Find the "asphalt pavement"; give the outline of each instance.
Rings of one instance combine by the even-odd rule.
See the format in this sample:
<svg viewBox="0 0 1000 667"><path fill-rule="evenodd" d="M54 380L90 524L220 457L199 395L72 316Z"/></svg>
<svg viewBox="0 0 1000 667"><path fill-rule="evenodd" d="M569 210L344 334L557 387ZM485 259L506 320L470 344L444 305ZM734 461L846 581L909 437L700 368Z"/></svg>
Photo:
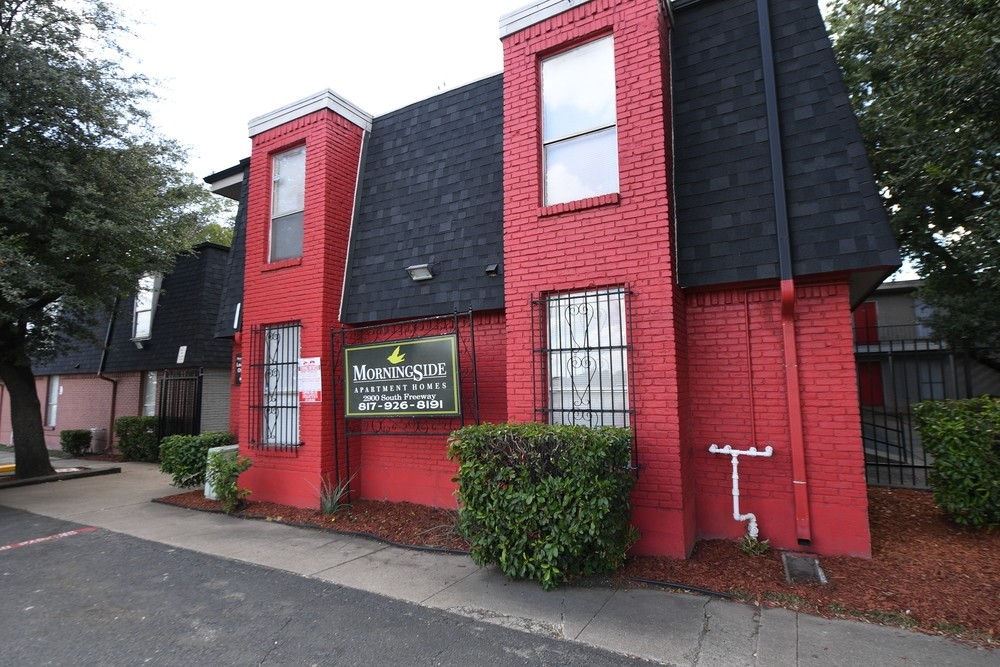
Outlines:
<svg viewBox="0 0 1000 667"><path fill-rule="evenodd" d="M634 664L633 658L677 666L894 665L996 667L1000 654L897 628L820 618L783 609L763 608L706 596L651 589L618 590L602 586L568 585L548 593L532 582L511 581L491 568L479 568L469 557L396 548L363 538L183 509L149 501L178 492L153 464L124 463L116 474L0 490L0 506L22 512L0 511L0 656L20 658L8 664L45 664L39 647L62 636L85 651L90 627L108 631L98 646L90 642L91 659L49 660L50 664L196 664L255 664L378 665L382 664L547 665ZM127 654L114 653L114 629L126 623L114 614L117 600L133 634ZM202 612L198 597L224 602L221 608ZM158 630L135 621L135 614L162 621ZM85 465L94 468L112 464L60 461L57 466ZM130 573L147 561L151 567L139 576ZM13 457L0 451L0 465ZM68 581L86 582L75 591Z"/></svg>

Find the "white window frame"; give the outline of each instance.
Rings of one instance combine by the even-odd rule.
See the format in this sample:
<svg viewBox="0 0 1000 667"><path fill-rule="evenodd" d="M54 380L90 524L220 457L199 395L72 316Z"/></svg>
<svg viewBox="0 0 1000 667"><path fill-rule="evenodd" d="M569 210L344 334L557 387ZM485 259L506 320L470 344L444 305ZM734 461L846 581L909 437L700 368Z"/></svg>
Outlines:
<svg viewBox="0 0 1000 667"><path fill-rule="evenodd" d="M156 411L157 399L158 375L157 371L147 371L143 373L143 393L142 416L156 416Z"/></svg>
<svg viewBox="0 0 1000 667"><path fill-rule="evenodd" d="M305 176L306 146L299 147L280 153L272 157L272 188L268 259L272 262L301 258L303 249L304 224ZM297 234L297 239L292 239L289 244L288 233Z"/></svg>
<svg viewBox="0 0 1000 667"><path fill-rule="evenodd" d="M133 312L132 335L132 341L148 340L152 337L153 323L162 281L162 275L153 273L149 273L140 278L136 292Z"/></svg>
<svg viewBox="0 0 1000 667"><path fill-rule="evenodd" d="M547 206L617 193L620 187L619 175L617 125L617 109L613 36L607 35L543 60L541 64L541 115L542 135L543 205Z"/></svg>
<svg viewBox="0 0 1000 667"><path fill-rule="evenodd" d="M60 391L60 383L61 379L59 375L53 375L48 377L48 383L46 395L45 426L53 429L57 423L58 403Z"/></svg>
<svg viewBox="0 0 1000 667"><path fill-rule="evenodd" d="M292 323L265 327L263 345L263 384L262 443L266 445L300 445L300 411L298 389L298 365L301 352L301 324Z"/></svg>
<svg viewBox="0 0 1000 667"><path fill-rule="evenodd" d="M548 392L550 423L577 424L591 427L610 426L626 427L630 425L629 372L626 309L626 292L622 287L551 295L545 298L548 358Z"/></svg>

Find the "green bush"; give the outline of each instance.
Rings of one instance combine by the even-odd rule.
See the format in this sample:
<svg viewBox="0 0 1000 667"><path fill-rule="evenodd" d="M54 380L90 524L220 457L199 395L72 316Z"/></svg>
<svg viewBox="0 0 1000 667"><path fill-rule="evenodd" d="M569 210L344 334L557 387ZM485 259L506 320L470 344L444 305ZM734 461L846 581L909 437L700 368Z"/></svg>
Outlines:
<svg viewBox="0 0 1000 667"><path fill-rule="evenodd" d="M973 399L942 401L927 401L914 406L917 426L925 449L933 458L933 465L929 478L937 505L957 523L982 528L992 528L1000 525L1000 399L987 396Z"/></svg>
<svg viewBox="0 0 1000 667"><path fill-rule="evenodd" d="M132 415L116 419L114 425L115 434L119 438L117 447L124 461L133 461L156 462L159 450L157 438L157 418L153 416L136 417Z"/></svg>
<svg viewBox="0 0 1000 667"><path fill-rule="evenodd" d="M626 551L639 535L631 525L630 493L635 480L630 470L632 433L627 429L531 424L470 425L452 434L448 455L460 463L458 475L459 528L470 541L473 560L480 565L495 564L507 577L537 580L546 590L554 588L571 576L610 572L624 565Z"/></svg>
<svg viewBox="0 0 1000 667"><path fill-rule="evenodd" d="M79 456L88 451L91 445L92 432L88 429L68 429L60 432L60 442L62 450L71 456Z"/></svg>
<svg viewBox="0 0 1000 667"><path fill-rule="evenodd" d="M250 495L250 490L238 488L238 476L251 467L252 461L249 457L240 457L234 452L212 452L208 460L206 479L212 485L216 496L223 506L225 513L230 514L241 507L246 496Z"/></svg>
<svg viewBox="0 0 1000 667"><path fill-rule="evenodd" d="M175 435L164 438L159 448L160 471L172 475L172 484L182 488L189 488L204 485L205 476L210 448L232 445L234 441L233 434L226 432L214 432L193 436Z"/></svg>

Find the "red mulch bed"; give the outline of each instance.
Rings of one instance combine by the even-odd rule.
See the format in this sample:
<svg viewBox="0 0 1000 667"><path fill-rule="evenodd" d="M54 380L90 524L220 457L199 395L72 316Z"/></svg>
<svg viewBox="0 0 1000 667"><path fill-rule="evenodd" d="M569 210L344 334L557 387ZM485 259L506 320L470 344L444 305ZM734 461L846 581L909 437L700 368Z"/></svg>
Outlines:
<svg viewBox="0 0 1000 667"><path fill-rule="evenodd" d="M779 552L772 551L756 558L741 552L736 542L721 540L701 541L688 560L653 557L632 558L614 580L621 583L644 579L727 593L747 602L788 608L808 613L912 628L923 632L958 638L994 648L1000 640L1000 530L986 534L954 525L937 509L929 492L899 489L871 488L869 494L873 558L823 557L820 564L830 584L787 584ZM320 512L270 503L249 501L239 515L319 528L372 535L401 544L464 551L469 545L455 531L456 512L412 504L359 500L330 516ZM194 509L220 510L220 503L205 499L201 490L163 498L159 501Z"/></svg>

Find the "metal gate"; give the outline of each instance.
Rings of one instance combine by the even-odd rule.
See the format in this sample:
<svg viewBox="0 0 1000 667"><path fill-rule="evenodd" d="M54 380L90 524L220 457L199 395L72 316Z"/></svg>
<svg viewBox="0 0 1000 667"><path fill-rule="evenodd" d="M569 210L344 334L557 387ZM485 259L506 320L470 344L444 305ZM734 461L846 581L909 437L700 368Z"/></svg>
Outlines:
<svg viewBox="0 0 1000 667"><path fill-rule="evenodd" d="M927 474L933 462L932 458L924 449L913 419L913 405L926 400L961 399L997 392L1000 387L1000 373L927 337L914 337L915 326L884 326L856 330L856 358L867 480L870 485L928 488Z"/></svg>
<svg viewBox="0 0 1000 667"><path fill-rule="evenodd" d="M201 369L186 369L184 370L165 371L160 380L160 389L157 406L158 428L158 440L171 435L200 435L201 410L203 377Z"/></svg>

